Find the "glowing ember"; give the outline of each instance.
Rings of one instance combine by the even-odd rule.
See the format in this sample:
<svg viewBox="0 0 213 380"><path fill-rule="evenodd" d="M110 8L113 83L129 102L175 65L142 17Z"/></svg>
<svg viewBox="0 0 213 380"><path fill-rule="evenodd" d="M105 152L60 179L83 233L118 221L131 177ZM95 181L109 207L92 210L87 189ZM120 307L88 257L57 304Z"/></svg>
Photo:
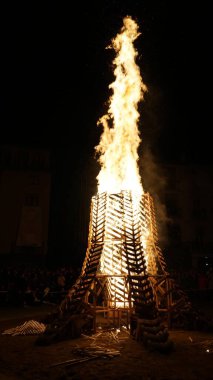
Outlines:
<svg viewBox="0 0 213 380"><path fill-rule="evenodd" d="M95 149L99 155L99 161L101 165L101 169L98 176L98 192L119 193L123 190L128 190L140 195L143 193L143 190L139 173L138 162L138 155L137 151L141 141L137 124L139 119L138 104L144 97L144 93L147 89L142 80L139 68L136 63L137 52L133 45L134 40L138 37L138 26L134 20L130 17L125 17L123 21L123 26L120 33L112 41L112 46L117 54L113 62L115 69L114 68L115 81L108 86L114 92L110 98L108 113L99 119L98 124L102 124L104 129L99 144Z"/></svg>

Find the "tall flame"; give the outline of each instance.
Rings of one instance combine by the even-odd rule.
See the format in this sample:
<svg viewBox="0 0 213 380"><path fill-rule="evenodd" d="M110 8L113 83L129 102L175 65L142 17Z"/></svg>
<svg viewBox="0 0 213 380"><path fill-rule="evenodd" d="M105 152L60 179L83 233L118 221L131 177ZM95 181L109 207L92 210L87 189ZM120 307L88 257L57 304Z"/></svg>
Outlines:
<svg viewBox="0 0 213 380"><path fill-rule="evenodd" d="M99 145L95 147L96 151L99 155L98 161L101 165L101 169L97 177L98 183L98 192L118 193L124 190L129 190L139 195L143 193L143 190L139 173L138 160L138 148L141 141L139 134L138 125L139 116L138 107L139 102L144 98L144 94L147 90L147 86L143 83L139 68L136 63L137 52L133 45L134 40L139 36L137 23L130 17L128 16L123 19L123 26L120 33L112 40L112 46L116 52L116 56L113 62L115 79L109 86L113 93L109 100L109 105L108 112L98 120L98 124L102 124L103 128L103 132L101 136Z"/></svg>

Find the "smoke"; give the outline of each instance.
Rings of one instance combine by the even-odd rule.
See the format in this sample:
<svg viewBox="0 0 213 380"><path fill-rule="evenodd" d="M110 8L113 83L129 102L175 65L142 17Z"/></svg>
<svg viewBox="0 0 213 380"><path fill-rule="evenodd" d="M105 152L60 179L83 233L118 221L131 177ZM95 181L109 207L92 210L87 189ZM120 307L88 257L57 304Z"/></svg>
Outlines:
<svg viewBox="0 0 213 380"><path fill-rule="evenodd" d="M166 244L168 241L168 235L167 224L170 220L167 213L165 202L166 189L167 185L167 181L166 170L161 164L157 162L149 146L144 146L142 156L140 162L140 167L141 175L145 192L148 191L153 198L155 207L156 217L157 222L159 239L161 246Z"/></svg>

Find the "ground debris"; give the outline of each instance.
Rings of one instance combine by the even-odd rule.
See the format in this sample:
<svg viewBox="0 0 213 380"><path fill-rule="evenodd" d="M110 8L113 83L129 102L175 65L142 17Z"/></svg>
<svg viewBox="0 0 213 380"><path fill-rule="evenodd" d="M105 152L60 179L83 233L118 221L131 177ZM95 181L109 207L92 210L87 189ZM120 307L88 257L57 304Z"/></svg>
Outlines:
<svg viewBox="0 0 213 380"><path fill-rule="evenodd" d="M83 337L90 340L90 345L81 347L78 345L72 349L72 354L77 357L61 362L52 364L50 367L54 367L63 365L67 367L75 364L80 363L91 360L100 358L105 359L109 358L110 359L121 355L119 343L123 340L123 336L121 341L119 335L120 331L119 329L112 329L107 331L103 330L98 332L90 336L82 334ZM127 333L125 337L128 337Z"/></svg>
<svg viewBox="0 0 213 380"><path fill-rule="evenodd" d="M195 346L193 345L199 346L207 353L213 353L213 337L212 339L208 339L200 341L191 341L191 345L192 345Z"/></svg>
<svg viewBox="0 0 213 380"><path fill-rule="evenodd" d="M10 335L14 336L19 335L34 335L41 334L45 331L46 327L46 325L37 321L33 320L30 320L25 322L21 325L17 326L13 328L8 329L2 332L2 335Z"/></svg>
<svg viewBox="0 0 213 380"><path fill-rule="evenodd" d="M57 363L51 365L50 367L54 367L62 365L68 366L79 363L94 359L103 358L103 359L117 357L115 356L120 356L120 352L119 350L103 348L104 347L97 347L99 346L93 347L90 346L81 348L78 347L73 350L73 354L78 355L78 357L72 359Z"/></svg>
<svg viewBox="0 0 213 380"><path fill-rule="evenodd" d="M91 345L91 346L99 344L106 346L113 344L118 344L125 340L129 338L129 334L130 335L128 330L121 330L117 328L110 328L112 329L108 329L98 330L100 331L96 333L89 337L92 340Z"/></svg>
<svg viewBox="0 0 213 380"><path fill-rule="evenodd" d="M120 351L118 350L100 347L98 346L93 347L89 346L90 347L78 348L73 352L82 356L96 356L100 357L100 356L105 358L107 357L111 358L120 355Z"/></svg>

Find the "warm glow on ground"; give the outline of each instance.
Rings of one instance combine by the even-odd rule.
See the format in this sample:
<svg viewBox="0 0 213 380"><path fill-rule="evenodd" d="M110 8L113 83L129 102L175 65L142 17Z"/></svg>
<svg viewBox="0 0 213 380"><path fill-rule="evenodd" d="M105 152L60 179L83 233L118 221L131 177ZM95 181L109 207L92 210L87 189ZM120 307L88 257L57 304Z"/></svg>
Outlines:
<svg viewBox="0 0 213 380"><path fill-rule="evenodd" d="M116 56L113 62L115 69L114 68L115 81L108 86L113 93L109 100L109 106L107 114L101 117L97 124L102 124L103 128L103 132L96 150L99 155L99 161L101 165L101 169L98 176L98 192L118 193L125 189L137 194L142 194L143 190L139 173L138 162L138 148L141 141L139 134L138 125L139 116L138 107L138 103L143 99L144 93L147 89L142 80L139 68L136 63L137 52L133 45L134 40L138 37L138 26L134 20L130 17L125 17L123 21L123 26L120 33L112 40L112 46L116 52Z"/></svg>

